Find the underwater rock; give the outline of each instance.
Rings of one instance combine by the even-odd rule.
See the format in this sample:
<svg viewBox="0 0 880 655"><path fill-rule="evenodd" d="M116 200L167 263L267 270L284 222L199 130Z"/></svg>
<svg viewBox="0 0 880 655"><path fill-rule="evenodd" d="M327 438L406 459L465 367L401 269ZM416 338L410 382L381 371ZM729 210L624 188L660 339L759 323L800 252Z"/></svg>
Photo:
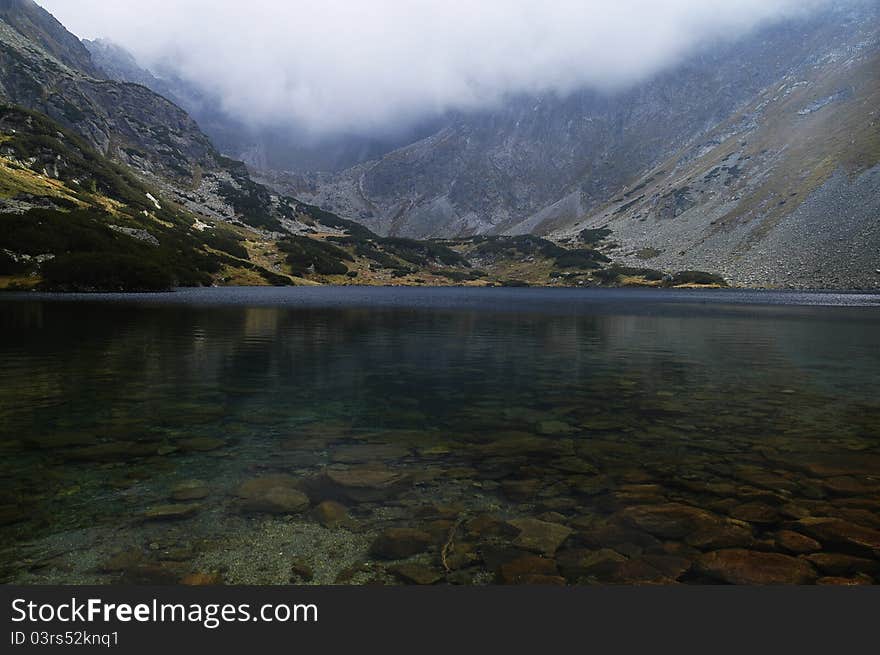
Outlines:
<svg viewBox="0 0 880 655"><path fill-rule="evenodd" d="M609 581L615 584L636 585L664 585L675 584L674 580L642 558L630 559L618 563L606 576Z"/></svg>
<svg viewBox="0 0 880 655"><path fill-rule="evenodd" d="M339 469L327 468L318 478L316 482L316 493L327 499L339 499L359 503L383 501L399 496L412 482L410 476L383 468L367 468Z"/></svg>
<svg viewBox="0 0 880 655"><path fill-rule="evenodd" d="M535 497L544 484L542 480L536 479L530 479L526 480L506 480L501 483L501 488L506 497L513 501L518 502L528 500Z"/></svg>
<svg viewBox="0 0 880 655"><path fill-rule="evenodd" d="M153 521L181 520L190 518L199 512L202 508L202 504L169 504L150 507L146 510L143 515L144 520Z"/></svg>
<svg viewBox="0 0 880 655"><path fill-rule="evenodd" d="M356 464L379 461L396 461L411 455L411 450L407 447L395 444L357 444L334 447L330 456L330 460L335 463Z"/></svg>
<svg viewBox="0 0 880 655"><path fill-rule="evenodd" d="M314 572L311 566L304 559L296 558L291 563L291 582L292 582L298 579L307 582L314 580Z"/></svg>
<svg viewBox="0 0 880 655"><path fill-rule="evenodd" d="M557 420L549 420L547 421L542 421L537 424L537 430L540 434L547 435L553 435L568 434L574 432L575 428L571 425L565 422Z"/></svg>
<svg viewBox="0 0 880 655"><path fill-rule="evenodd" d="M697 569L707 575L730 584L751 585L797 585L808 584L816 580L817 575L810 563L802 559L776 553L771 553L741 549L728 549L710 552L703 555L697 561Z"/></svg>
<svg viewBox="0 0 880 655"><path fill-rule="evenodd" d="M349 527L353 525L353 521L349 515L347 508L343 505L335 501L328 500L320 502L315 508L314 515L317 521L323 526L328 528L345 527Z"/></svg>
<svg viewBox="0 0 880 655"><path fill-rule="evenodd" d="M556 559L560 570L566 579L573 582L578 582L581 578L590 577L604 577L609 576L617 570L619 564L626 561L626 557L611 549L604 548L599 550L581 549L573 549L559 552Z"/></svg>
<svg viewBox="0 0 880 655"><path fill-rule="evenodd" d="M489 514L481 514L465 522L464 528L469 537L476 539L481 539L501 537L513 537L518 534L518 530L500 518Z"/></svg>
<svg viewBox="0 0 880 655"><path fill-rule="evenodd" d="M208 452L220 449L227 445L226 441L220 438L204 437L193 437L176 441L175 445L184 451L191 452Z"/></svg>
<svg viewBox="0 0 880 655"><path fill-rule="evenodd" d="M621 511L620 516L623 521L655 536L666 539L681 539L699 531L711 531L716 529L721 522L720 517L704 510L688 505L676 503L665 505L657 505L628 507Z"/></svg>
<svg viewBox="0 0 880 655"><path fill-rule="evenodd" d="M880 572L880 561L838 553L814 553L803 557L809 561L825 576L843 576L859 574L869 574L874 575Z"/></svg>
<svg viewBox="0 0 880 655"><path fill-rule="evenodd" d="M704 524L686 537L685 541L688 545L701 550L711 550L752 546L754 541L752 530L748 523L730 519Z"/></svg>
<svg viewBox="0 0 880 655"><path fill-rule="evenodd" d="M498 581L504 584L523 584L524 578L532 578L536 576L559 576L555 560L533 555L523 556L502 564L498 569Z"/></svg>
<svg viewBox="0 0 880 655"><path fill-rule="evenodd" d="M845 550L851 550L876 556L880 551L880 531L869 528L837 518L829 517L814 517L797 520L791 527L796 530L816 539L824 545L832 547L839 547Z"/></svg>
<svg viewBox="0 0 880 655"><path fill-rule="evenodd" d="M790 530L782 530L776 534L775 541L776 545L781 549L793 554L804 554L818 551L822 549L822 545L817 541L798 532Z"/></svg>
<svg viewBox="0 0 880 655"><path fill-rule="evenodd" d="M691 559L671 555L647 554L642 557L642 560L659 571L665 576L671 580L676 580L680 578L692 568L693 564Z"/></svg>
<svg viewBox="0 0 880 655"><path fill-rule="evenodd" d="M179 483L174 486L171 491L171 496L172 500L180 502L185 501L200 500L206 498L210 493L210 489L204 481L198 480L188 480Z"/></svg>
<svg viewBox="0 0 880 655"><path fill-rule="evenodd" d="M98 567L98 571L104 573L118 573L130 569L143 563L146 558L142 550L135 548L129 548L115 553Z"/></svg>
<svg viewBox="0 0 880 655"><path fill-rule="evenodd" d="M0 507L0 526L5 526L24 521L32 517L28 509L21 505L4 505Z"/></svg>
<svg viewBox="0 0 880 655"><path fill-rule="evenodd" d="M739 505L733 508L729 514L734 518L751 523L760 524L772 524L777 523L780 519L780 514L776 509L764 503L756 502Z"/></svg>
<svg viewBox="0 0 880 655"><path fill-rule="evenodd" d="M851 578L841 577L825 577L819 578L816 582L817 585L830 586L870 586L876 584L872 578L866 575L859 575Z"/></svg>
<svg viewBox="0 0 880 655"><path fill-rule="evenodd" d="M405 563L390 567L389 571L406 583L418 585L432 585L443 579L443 573L437 569L428 565L417 563Z"/></svg>
<svg viewBox="0 0 880 655"><path fill-rule="evenodd" d="M561 545L573 532L569 527L559 524L547 522L532 518L521 518L508 521L508 524L520 532L513 542L514 546L549 556L552 556Z"/></svg>
<svg viewBox="0 0 880 655"><path fill-rule="evenodd" d="M867 496L880 493L880 484L850 476L838 476L823 480L822 485L825 489L835 495L842 496Z"/></svg>
<svg viewBox="0 0 880 655"><path fill-rule="evenodd" d="M224 581L221 573L192 573L185 576L180 580L180 584L186 586L216 586L223 585Z"/></svg>
<svg viewBox="0 0 880 655"><path fill-rule="evenodd" d="M301 513L309 507L309 498L298 488L299 484L295 478L283 475L272 475L249 480L240 485L236 493L241 500L242 510L249 513L294 514Z"/></svg>
<svg viewBox="0 0 880 655"><path fill-rule="evenodd" d="M120 582L124 584L144 586L142 585L159 585L163 586L178 585L183 575L181 565L166 563L153 563L147 562L123 571Z"/></svg>
<svg viewBox="0 0 880 655"><path fill-rule="evenodd" d="M153 456L158 454L156 444L129 442L109 442L87 447L66 451L61 455L69 462L114 462Z"/></svg>
<svg viewBox="0 0 880 655"><path fill-rule="evenodd" d="M425 531L409 528L388 528L371 545L370 551L373 556L383 559L403 559L427 551L434 541L431 535Z"/></svg>

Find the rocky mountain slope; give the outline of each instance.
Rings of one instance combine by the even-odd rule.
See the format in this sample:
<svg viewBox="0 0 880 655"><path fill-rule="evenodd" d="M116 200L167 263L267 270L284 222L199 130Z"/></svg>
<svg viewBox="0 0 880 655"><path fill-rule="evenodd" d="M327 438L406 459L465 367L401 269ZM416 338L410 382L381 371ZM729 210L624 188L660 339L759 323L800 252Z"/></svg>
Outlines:
<svg viewBox="0 0 880 655"><path fill-rule="evenodd" d="M0 288L48 288L66 290L150 290L182 285L227 284L505 284L724 284L722 280L707 274L667 275L655 270L615 268L596 247L602 238L565 247L537 237L484 237L431 242L377 235L362 226L288 196L278 195L252 179L245 164L221 156L186 111L141 84L99 77L105 73L83 46L31 0L5 4L0 19ZM112 73L124 78L140 73L131 61ZM142 76L141 81L156 84L156 80Z"/></svg>
<svg viewBox="0 0 880 655"><path fill-rule="evenodd" d="M879 283L876 240L879 188L872 169L880 160L876 145L876 94L880 85L880 4L870 1L841 3L824 12L764 29L744 39L712 48L640 86L610 97L585 91L566 97L514 98L499 110L456 116L434 135L340 174L261 173L262 181L362 223L379 233L418 237L533 233L564 241L586 227L610 225L621 254L630 264L720 270L737 284L765 286L877 287ZM830 261L835 250L848 255ZM712 174L697 184L697 176Z"/></svg>
<svg viewBox="0 0 880 655"><path fill-rule="evenodd" d="M880 288L880 176L880 56L873 41L865 41L827 54L764 92L715 129L647 171L607 203L576 222L553 220L525 226L556 238L573 237L585 228L608 227L620 248L615 250L615 258L629 263L664 268L709 266L736 284L746 286L838 288Z"/></svg>

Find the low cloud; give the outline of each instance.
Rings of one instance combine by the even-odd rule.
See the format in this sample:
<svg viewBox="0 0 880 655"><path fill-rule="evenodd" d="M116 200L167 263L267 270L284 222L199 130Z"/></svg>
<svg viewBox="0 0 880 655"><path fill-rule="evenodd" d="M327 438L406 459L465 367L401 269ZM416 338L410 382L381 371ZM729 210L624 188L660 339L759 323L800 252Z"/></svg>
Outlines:
<svg viewBox="0 0 880 655"><path fill-rule="evenodd" d="M637 82L675 63L698 47L722 39L733 39L763 25L828 3L821 0L433 0L154 0L37 0L80 37L105 37L126 47L147 67L171 62L180 74L219 96L226 111L254 125L284 125L318 134L383 132L444 111L490 106L508 94L566 92L587 86L608 91Z"/></svg>

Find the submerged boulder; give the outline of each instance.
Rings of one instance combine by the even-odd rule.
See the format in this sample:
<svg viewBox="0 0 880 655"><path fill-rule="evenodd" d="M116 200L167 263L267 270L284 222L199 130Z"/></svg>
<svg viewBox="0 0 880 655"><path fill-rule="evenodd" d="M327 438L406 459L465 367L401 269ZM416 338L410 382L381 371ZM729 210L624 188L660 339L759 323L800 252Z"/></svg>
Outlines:
<svg viewBox="0 0 880 655"><path fill-rule="evenodd" d="M342 469L328 468L323 471L313 483L315 494L322 498L347 501L358 503L384 501L398 496L412 484L412 478L405 474L381 467L366 467Z"/></svg>
<svg viewBox="0 0 880 655"><path fill-rule="evenodd" d="M706 553L697 560L697 567L701 572L711 577L730 584L747 585L799 585L813 583L818 577L812 565L806 560L777 553L762 552L743 549L727 549Z"/></svg>
<svg viewBox="0 0 880 655"><path fill-rule="evenodd" d="M298 487L298 481L290 476L274 475L251 479L240 485L236 493L240 499L242 510L248 513L295 514L305 511L309 506L309 499Z"/></svg>
<svg viewBox="0 0 880 655"><path fill-rule="evenodd" d="M421 530L409 528L388 528L372 544L370 551L373 556L382 559L403 559L427 551L434 541L430 534Z"/></svg>

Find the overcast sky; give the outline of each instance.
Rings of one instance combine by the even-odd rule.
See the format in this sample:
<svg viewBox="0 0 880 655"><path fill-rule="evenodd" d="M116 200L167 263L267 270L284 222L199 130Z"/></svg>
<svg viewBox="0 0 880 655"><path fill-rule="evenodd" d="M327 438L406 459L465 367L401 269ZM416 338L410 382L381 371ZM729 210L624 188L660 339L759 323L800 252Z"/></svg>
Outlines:
<svg viewBox="0 0 880 655"><path fill-rule="evenodd" d="M184 75L218 93L228 111L256 123L287 123L317 132L354 131L364 133L401 124L446 110L487 106L509 93L558 91L564 93L583 86L610 89L636 82L674 63L703 43L738 37L756 27L825 2L821 0L149 0L37 0L72 31L83 38L106 37L125 46L147 67L169 57Z"/></svg>

